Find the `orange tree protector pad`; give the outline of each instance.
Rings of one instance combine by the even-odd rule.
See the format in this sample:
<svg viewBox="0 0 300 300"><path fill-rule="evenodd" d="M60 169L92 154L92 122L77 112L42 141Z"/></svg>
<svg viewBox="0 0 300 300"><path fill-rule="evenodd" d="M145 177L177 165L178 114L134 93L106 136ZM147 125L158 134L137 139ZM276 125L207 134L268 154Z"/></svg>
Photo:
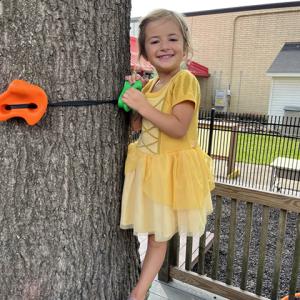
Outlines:
<svg viewBox="0 0 300 300"><path fill-rule="evenodd" d="M12 118L21 118L25 120L28 125L34 125L42 118L45 113L47 109L48 101L47 96L43 89L35 85L29 83L23 80L13 80L6 91L0 95L0 121L6 121Z"/></svg>

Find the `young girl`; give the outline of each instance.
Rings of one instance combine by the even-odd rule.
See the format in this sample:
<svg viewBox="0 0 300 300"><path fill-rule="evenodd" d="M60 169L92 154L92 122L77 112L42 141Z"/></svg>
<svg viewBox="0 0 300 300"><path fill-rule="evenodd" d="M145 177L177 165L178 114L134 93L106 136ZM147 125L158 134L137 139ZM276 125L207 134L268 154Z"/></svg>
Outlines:
<svg viewBox="0 0 300 300"><path fill-rule="evenodd" d="M148 289L162 265L166 252L168 240L177 232L189 235L197 234L201 235L204 231L207 216L212 210L212 206L210 192L213 187L213 178L211 172L211 159L199 148L197 140L198 117L200 97L200 88L197 80L189 71L180 69L182 61L187 58L190 48L190 44L187 25L181 15L167 10L156 10L144 18L140 24L140 31L138 40L140 49L140 55L149 61L156 69L158 76L145 84L142 92L131 88L123 95L123 101L142 117L142 132L137 142L129 145L125 169L125 180L122 201L121 229L133 228L135 234L142 233L148 233L148 245L139 280L130 295L129 300L141 300L145 299ZM132 83L138 78L133 74L126 78Z"/></svg>

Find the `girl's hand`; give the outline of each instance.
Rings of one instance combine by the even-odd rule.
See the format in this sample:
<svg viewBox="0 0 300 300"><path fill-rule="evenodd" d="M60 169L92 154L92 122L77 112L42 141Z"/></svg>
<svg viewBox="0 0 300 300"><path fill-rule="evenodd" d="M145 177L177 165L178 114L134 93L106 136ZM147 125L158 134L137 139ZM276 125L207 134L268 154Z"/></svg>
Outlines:
<svg viewBox="0 0 300 300"><path fill-rule="evenodd" d="M148 102L143 93L133 88L129 88L124 94L122 98L122 99L124 102L126 104L132 109L139 113L145 109L146 109L152 106L148 103Z"/></svg>
<svg viewBox="0 0 300 300"><path fill-rule="evenodd" d="M126 80L131 84L135 83L138 79L139 80L142 82L143 88L146 84L150 80L143 77L135 72L134 72L130 75L125 76L125 80Z"/></svg>

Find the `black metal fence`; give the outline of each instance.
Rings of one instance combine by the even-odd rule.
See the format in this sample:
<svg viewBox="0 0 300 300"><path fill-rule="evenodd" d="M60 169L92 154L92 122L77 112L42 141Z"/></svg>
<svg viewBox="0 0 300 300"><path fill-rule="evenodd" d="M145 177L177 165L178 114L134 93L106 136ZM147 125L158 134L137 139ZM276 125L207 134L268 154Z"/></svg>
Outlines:
<svg viewBox="0 0 300 300"><path fill-rule="evenodd" d="M263 190L272 191L290 195L300 196L300 117L285 117L260 115L229 113L220 113L213 110L208 112L201 112L199 116L199 142L202 148L214 158L215 177L217 181L227 183Z"/></svg>

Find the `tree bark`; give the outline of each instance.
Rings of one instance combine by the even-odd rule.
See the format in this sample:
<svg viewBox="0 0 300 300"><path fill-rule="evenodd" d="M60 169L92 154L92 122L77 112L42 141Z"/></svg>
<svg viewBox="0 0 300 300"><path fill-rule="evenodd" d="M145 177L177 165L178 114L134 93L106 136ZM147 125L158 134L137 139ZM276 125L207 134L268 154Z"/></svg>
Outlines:
<svg viewBox="0 0 300 300"><path fill-rule="evenodd" d="M124 163L127 144L127 118L113 103L94 106L74 107L49 107L46 115L36 126L29 126L22 120L11 120L0 124L0 299L117 299L124 300L137 279L139 269L138 244L131 232L119 230L119 224ZM4 91L13 79L22 79L38 85L46 91L49 102L72 100L115 100L121 88L124 76L129 70L129 44L130 0L91 0L87 1L39 0L1 0L0 8L0 92Z"/></svg>

